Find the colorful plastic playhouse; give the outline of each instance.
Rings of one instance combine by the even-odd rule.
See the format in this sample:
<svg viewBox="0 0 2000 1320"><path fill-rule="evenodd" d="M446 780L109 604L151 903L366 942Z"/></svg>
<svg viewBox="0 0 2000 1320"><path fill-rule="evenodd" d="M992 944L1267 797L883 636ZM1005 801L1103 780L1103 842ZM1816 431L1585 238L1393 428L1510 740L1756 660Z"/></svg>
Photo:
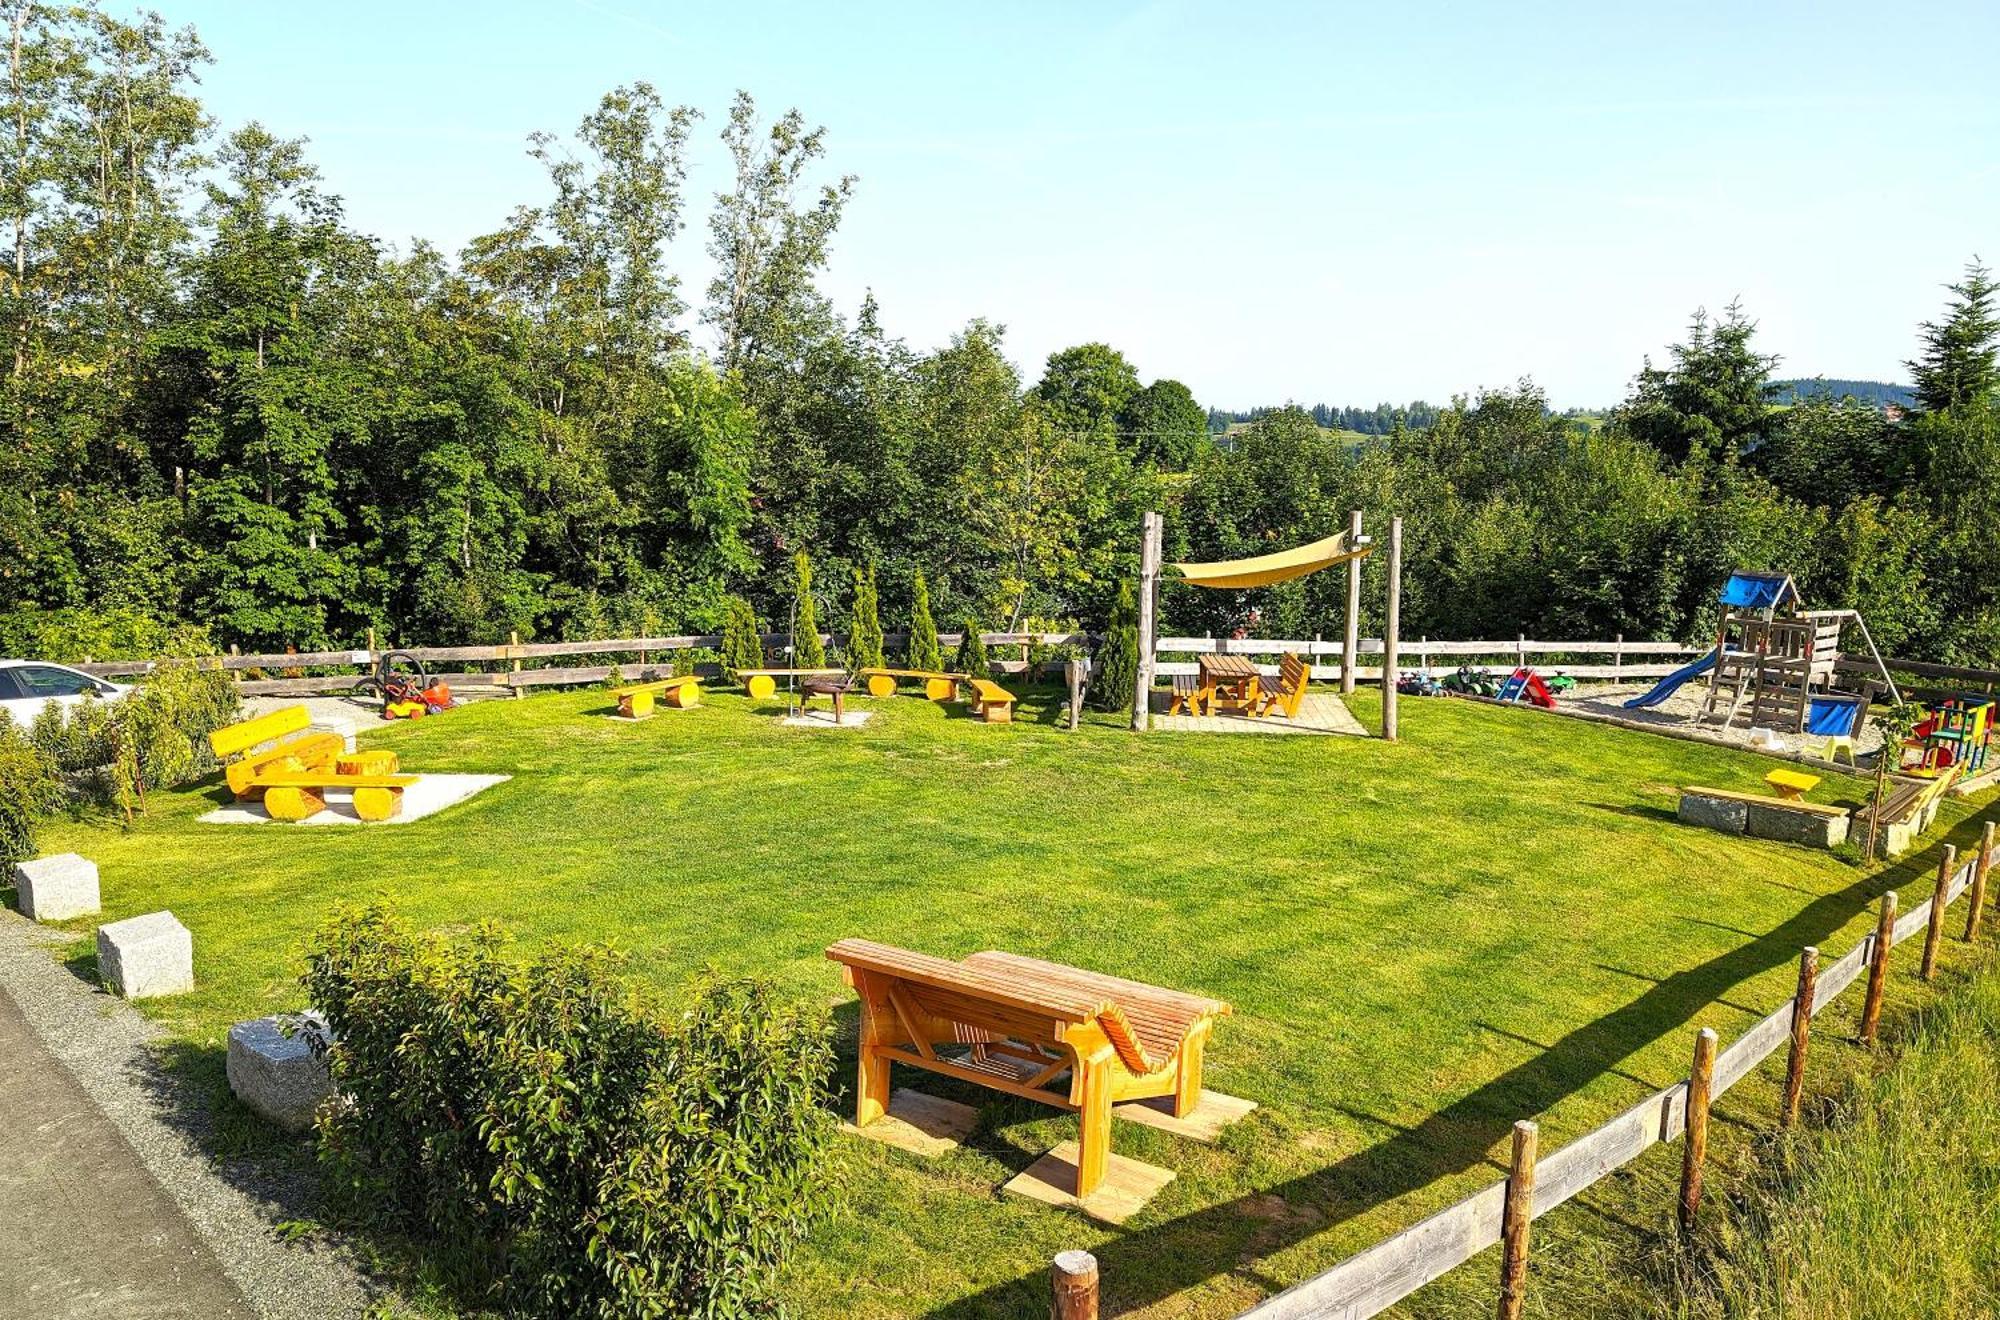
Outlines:
<svg viewBox="0 0 2000 1320"><path fill-rule="evenodd" d="M1980 692L1948 695L1928 704L1929 717L1917 726L1904 745L1902 767L1905 773L1935 777L1957 766L1961 780L1979 774L1985 766L1996 710L1995 697Z"/></svg>

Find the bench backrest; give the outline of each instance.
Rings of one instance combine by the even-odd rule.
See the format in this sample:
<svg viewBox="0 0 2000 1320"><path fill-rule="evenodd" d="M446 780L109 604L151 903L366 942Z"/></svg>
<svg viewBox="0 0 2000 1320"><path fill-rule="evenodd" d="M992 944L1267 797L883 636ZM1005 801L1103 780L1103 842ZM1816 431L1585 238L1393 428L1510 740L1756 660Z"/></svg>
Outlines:
<svg viewBox="0 0 2000 1320"><path fill-rule="evenodd" d="M1281 657L1280 674L1282 688L1287 693L1295 692L1306 685L1308 678L1308 670L1303 658L1293 653L1286 653Z"/></svg>
<svg viewBox="0 0 2000 1320"><path fill-rule="evenodd" d="M211 748L216 758L226 760L267 742L308 729L311 719L309 709L302 704L282 708L244 722L214 730L209 736Z"/></svg>

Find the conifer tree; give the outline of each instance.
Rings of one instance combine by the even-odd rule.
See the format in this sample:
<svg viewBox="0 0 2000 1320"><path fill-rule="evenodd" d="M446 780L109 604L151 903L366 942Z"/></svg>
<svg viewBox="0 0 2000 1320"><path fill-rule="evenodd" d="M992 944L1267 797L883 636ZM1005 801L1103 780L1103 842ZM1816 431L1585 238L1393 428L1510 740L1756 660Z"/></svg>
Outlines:
<svg viewBox="0 0 2000 1320"><path fill-rule="evenodd" d="M879 618L878 592L875 567L871 564L865 569L856 569L854 575L854 590L847 647L847 666L853 670L884 667L883 636Z"/></svg>
<svg viewBox="0 0 2000 1320"><path fill-rule="evenodd" d="M742 670L762 668L764 659L753 607L741 597L731 596L726 600L722 644L722 663L733 680Z"/></svg>
<svg viewBox="0 0 2000 1320"><path fill-rule="evenodd" d="M943 664L937 633L930 606L926 582L922 573L918 571L914 580L914 597L907 653L908 668L930 672L939 670Z"/></svg>
<svg viewBox="0 0 2000 1320"><path fill-rule="evenodd" d="M1132 585L1129 580L1121 584L1090 679L1089 700L1093 708L1109 711L1128 709L1132 703L1138 675L1138 608Z"/></svg>
<svg viewBox="0 0 2000 1320"><path fill-rule="evenodd" d="M2000 374L1996 374L1996 345L2000 343L2000 317L1996 317L1994 298L2000 287L1992 279L1990 269L1976 259L1968 263L1963 281L1946 286L1954 295L1941 322L1923 322L1920 335L1922 350L1918 359L1906 363L1914 375L1916 400L1924 412L1941 412L1990 398L2000 381Z"/></svg>
<svg viewBox="0 0 2000 1320"><path fill-rule="evenodd" d="M990 662L983 639L980 623L975 616L968 613L961 622L962 638L955 654L954 671L976 678L990 678Z"/></svg>
<svg viewBox="0 0 2000 1320"><path fill-rule="evenodd" d="M795 589L796 611L794 618L793 665L805 668L820 668L826 665L824 648L821 640L812 590L812 571L809 558L803 550L795 555L796 585Z"/></svg>

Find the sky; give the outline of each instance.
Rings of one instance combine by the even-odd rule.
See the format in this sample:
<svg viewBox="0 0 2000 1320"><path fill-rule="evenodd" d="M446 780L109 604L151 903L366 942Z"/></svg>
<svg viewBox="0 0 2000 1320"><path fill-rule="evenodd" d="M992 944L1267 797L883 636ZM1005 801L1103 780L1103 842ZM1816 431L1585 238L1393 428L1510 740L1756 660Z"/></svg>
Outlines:
<svg viewBox="0 0 2000 1320"><path fill-rule="evenodd" d="M1208 406L1435 400L1532 377L1559 407L1615 404L1644 360L1682 337L1691 313L1739 299L1786 374L1904 380L1917 329L1974 253L2000 261L2000 5L1359 3L647 4L639 0L301 5L245 0L151 0L173 24L193 23L213 53L202 96L224 130L254 118L279 135L303 138L354 227L405 248L416 237L452 251L548 191L524 144L533 130L570 131L610 87L641 79L702 112L688 179L690 221L674 255L691 303L707 285L706 212L727 166L717 134L739 87L770 117L794 106L828 131L827 173L859 176L821 287L849 314L872 289L886 328L921 349L941 345L975 316L1006 326L1008 351L1032 382L1051 350L1097 340L1121 349L1145 379L1179 378Z"/></svg>

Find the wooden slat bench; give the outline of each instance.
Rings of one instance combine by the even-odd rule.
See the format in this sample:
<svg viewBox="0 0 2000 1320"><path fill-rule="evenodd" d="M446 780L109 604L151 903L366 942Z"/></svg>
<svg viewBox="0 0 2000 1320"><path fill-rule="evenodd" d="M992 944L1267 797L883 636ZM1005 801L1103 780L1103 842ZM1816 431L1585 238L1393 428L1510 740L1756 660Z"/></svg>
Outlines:
<svg viewBox="0 0 2000 1320"><path fill-rule="evenodd" d="M974 694L972 709L985 723L1003 723L1012 721L1012 710L1015 699L1014 695L990 680L973 677L969 682Z"/></svg>
<svg viewBox="0 0 2000 1320"><path fill-rule="evenodd" d="M1181 713L1199 716L1202 712L1202 686L1198 674L1179 674L1172 677L1172 695L1167 714Z"/></svg>
<svg viewBox="0 0 2000 1320"><path fill-rule="evenodd" d="M1304 659L1294 653L1285 653L1281 659L1279 685L1263 695L1260 715L1269 715L1273 709L1280 709L1288 720L1297 718L1309 682L1310 670Z"/></svg>
<svg viewBox="0 0 2000 1320"><path fill-rule="evenodd" d="M225 782L239 801L263 796L260 780L268 770L312 770L330 766L344 752L344 740L334 732L308 732L311 721L310 710L302 704L284 707L246 721L216 729L209 734L212 753L224 763Z"/></svg>
<svg viewBox="0 0 2000 1320"><path fill-rule="evenodd" d="M399 775L396 753L380 749L347 754L340 734L307 732L311 716L304 704L282 708L253 719L215 730L208 736L213 753L224 760L225 781L238 800L261 799L268 815L277 820L301 821L324 809L326 789L353 789L354 811L361 820L373 822L391 819L400 813L404 790L418 782L417 776Z"/></svg>
<svg viewBox="0 0 2000 1320"><path fill-rule="evenodd" d="M1854 811L1854 826L1865 836L1871 821L1875 821L1879 854L1891 857L1905 850L1932 825L1939 805L1958 776L1959 767L1954 766L1933 777L1891 776L1878 813L1872 806L1865 806Z"/></svg>
<svg viewBox="0 0 2000 1320"><path fill-rule="evenodd" d="M864 1127L887 1112L892 1063L908 1064L1080 1113L1082 1121L1075 1196L1085 1198L1102 1183L1109 1153L1111 1106L1124 1100L1171 1096L1175 1116L1185 1116L1200 1098L1204 1049L1215 1020L1231 1011L1224 1002L1002 952L981 952L959 962L852 938L826 950L862 1001L856 1127Z"/></svg>
<svg viewBox="0 0 2000 1320"><path fill-rule="evenodd" d="M328 789L351 789L355 815L366 822L391 820L400 814L404 790L419 783L419 776L392 774L349 775L311 771L269 774L260 779L265 810L274 820L301 821L326 808L325 794Z"/></svg>
<svg viewBox="0 0 2000 1320"><path fill-rule="evenodd" d="M619 716L629 719L642 719L652 714L656 700L678 709L692 708L699 705L699 679L691 674L647 681L612 689L611 695L617 699Z"/></svg>

